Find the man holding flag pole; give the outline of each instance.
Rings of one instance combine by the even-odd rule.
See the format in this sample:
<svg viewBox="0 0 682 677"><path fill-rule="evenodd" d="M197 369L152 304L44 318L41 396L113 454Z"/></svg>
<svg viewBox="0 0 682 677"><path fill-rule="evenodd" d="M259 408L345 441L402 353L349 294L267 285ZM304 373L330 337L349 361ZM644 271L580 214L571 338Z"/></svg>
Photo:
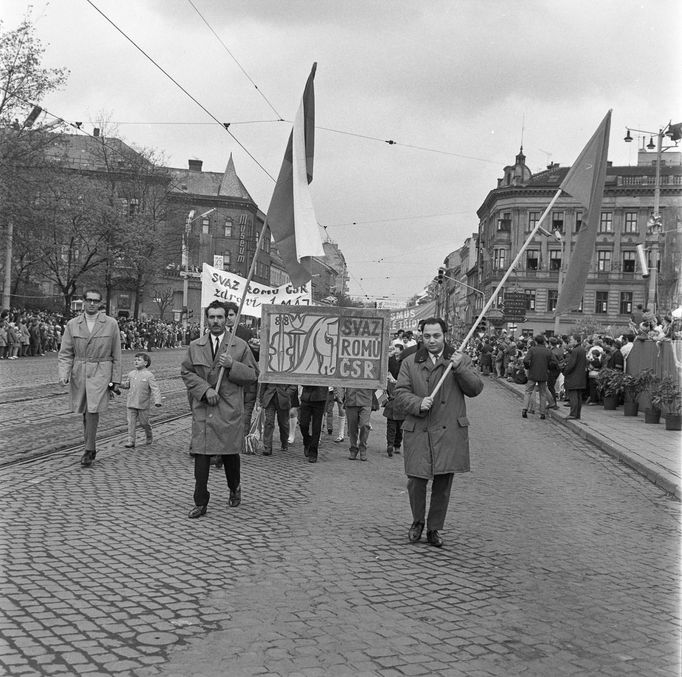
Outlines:
<svg viewBox="0 0 682 677"><path fill-rule="evenodd" d="M432 480L431 502L426 520L427 543L442 548L443 540L440 534L446 516L454 473L469 472L468 427L464 396L474 397L481 392L483 385L463 351L481 320L495 300L526 249L564 190L584 204L588 212L586 228L579 235L575 252L568 269L558 302L557 312L579 306L592 256L598 226L605 178L611 115L609 111L566 177L486 303L456 352L448 349L444 342L447 326L441 318L429 318L424 323L424 348L403 360L396 388L396 399L399 407L407 413L404 425L404 458L413 522L408 532L408 540L413 543L420 540L425 523L427 481ZM444 392L437 397L442 387Z"/></svg>
<svg viewBox="0 0 682 677"><path fill-rule="evenodd" d="M206 515L209 495L207 484L211 455L220 454L223 459L230 492L229 505L234 508L242 502L239 469L239 456L243 434L243 387L257 380L258 368L246 343L235 336L235 331L226 331L228 312L234 315L233 327L238 327L245 301L255 269L256 257L254 253L236 316L231 305L215 301L205 310L210 332L191 343L180 371L189 393L193 416L192 451L195 455L195 506L187 515L193 519ZM289 139L268 212L256 246L256 253L261 247L264 236L269 226L286 269L294 285L299 286L312 279L309 257L325 255L308 187L313 175L315 116L314 93L314 77L317 64L313 64ZM229 450L221 449L226 435L231 441Z"/></svg>

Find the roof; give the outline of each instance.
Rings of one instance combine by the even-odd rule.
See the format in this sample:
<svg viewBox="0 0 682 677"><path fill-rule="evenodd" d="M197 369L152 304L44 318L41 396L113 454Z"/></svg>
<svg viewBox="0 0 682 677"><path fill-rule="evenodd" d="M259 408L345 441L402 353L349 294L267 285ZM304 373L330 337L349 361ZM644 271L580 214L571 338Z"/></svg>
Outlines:
<svg viewBox="0 0 682 677"><path fill-rule="evenodd" d="M47 157L57 162L62 166L76 169L107 170L127 164L133 159L138 162L145 157L119 139L112 137L64 134L54 134L54 141L49 144L45 151Z"/></svg>
<svg viewBox="0 0 682 677"><path fill-rule="evenodd" d="M169 168L173 181L171 192L178 193L187 193L195 195L230 197L254 202L244 185L237 175L231 153L224 173L174 168Z"/></svg>

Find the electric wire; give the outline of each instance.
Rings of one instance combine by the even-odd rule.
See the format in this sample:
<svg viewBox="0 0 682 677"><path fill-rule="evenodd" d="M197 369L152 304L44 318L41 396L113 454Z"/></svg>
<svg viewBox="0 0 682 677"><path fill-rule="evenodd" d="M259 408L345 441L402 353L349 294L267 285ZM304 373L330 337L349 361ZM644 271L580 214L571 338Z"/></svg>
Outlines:
<svg viewBox="0 0 682 677"><path fill-rule="evenodd" d="M270 101L265 95L236 58L207 20L198 9L192 0L188 0L189 3L208 28L242 72L249 81L279 119L276 121L283 121L282 115L278 112Z"/></svg>
<svg viewBox="0 0 682 677"><path fill-rule="evenodd" d="M229 129L229 123L223 123L214 115L157 62L115 23L90 0L84 0L94 9L158 69L189 98L228 133L231 137L242 149L272 181L276 183L276 180L268 171Z"/></svg>

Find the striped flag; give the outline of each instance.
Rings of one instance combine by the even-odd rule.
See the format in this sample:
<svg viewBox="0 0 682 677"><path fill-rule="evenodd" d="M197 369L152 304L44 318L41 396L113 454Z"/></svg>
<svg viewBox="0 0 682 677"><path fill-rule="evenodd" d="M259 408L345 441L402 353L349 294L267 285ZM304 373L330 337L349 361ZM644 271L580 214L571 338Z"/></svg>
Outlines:
<svg viewBox="0 0 682 677"><path fill-rule="evenodd" d="M267 221L286 270L295 286L300 286L311 279L311 268L310 257L325 255L318 225L315 215L309 188L313 178L315 123L314 79L317 64L315 63L308 78L303 95L288 142L267 215Z"/></svg>
<svg viewBox="0 0 682 677"><path fill-rule="evenodd" d="M555 315L579 308L593 255L600 220L601 208L606 172L611 116L610 109L602 122L569 171L560 187L585 206L587 213L583 220L561 289L555 311Z"/></svg>

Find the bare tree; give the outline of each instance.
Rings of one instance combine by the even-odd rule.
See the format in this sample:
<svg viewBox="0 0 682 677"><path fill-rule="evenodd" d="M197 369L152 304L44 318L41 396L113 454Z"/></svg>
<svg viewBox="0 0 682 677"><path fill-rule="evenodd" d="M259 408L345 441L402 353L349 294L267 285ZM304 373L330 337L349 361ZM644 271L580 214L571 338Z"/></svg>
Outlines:
<svg viewBox="0 0 682 677"><path fill-rule="evenodd" d="M153 289L154 300L159 308L159 313L161 321L165 321L165 313L167 309L172 308L175 293L173 287L169 286L164 287L156 286Z"/></svg>

